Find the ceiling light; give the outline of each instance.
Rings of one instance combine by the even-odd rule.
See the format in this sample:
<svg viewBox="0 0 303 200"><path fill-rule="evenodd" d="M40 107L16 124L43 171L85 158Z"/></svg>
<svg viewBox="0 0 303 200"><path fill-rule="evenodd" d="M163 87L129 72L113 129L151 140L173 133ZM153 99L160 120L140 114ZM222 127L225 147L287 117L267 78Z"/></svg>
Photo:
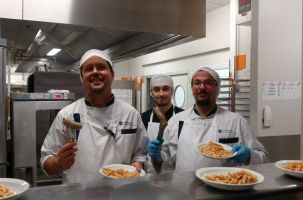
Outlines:
<svg viewBox="0 0 303 200"><path fill-rule="evenodd" d="M53 56L57 54L57 53L61 51L61 49L55 48L54 48L46 54L48 55L46 56Z"/></svg>
<svg viewBox="0 0 303 200"><path fill-rule="evenodd" d="M38 39L42 34L42 30L40 29L39 29L35 37L35 39Z"/></svg>

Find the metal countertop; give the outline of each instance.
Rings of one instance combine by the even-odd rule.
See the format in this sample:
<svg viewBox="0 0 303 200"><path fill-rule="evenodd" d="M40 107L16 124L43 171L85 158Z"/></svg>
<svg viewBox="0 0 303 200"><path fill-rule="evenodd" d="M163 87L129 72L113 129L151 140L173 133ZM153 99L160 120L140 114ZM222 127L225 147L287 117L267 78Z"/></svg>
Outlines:
<svg viewBox="0 0 303 200"><path fill-rule="evenodd" d="M115 180L100 176L100 181L84 185L78 184L65 186L65 185L38 187L31 188L18 199L23 200L57 200L61 199L68 200L76 200L80 199L91 200L99 199L108 200L134 200L139 199L150 200L167 200L171 199L176 200L192 199L209 200L234 199L273 199L277 200L282 199L303 199L303 179L295 178L284 174L277 169L271 162L270 164L264 164L247 166L243 167L253 170L262 174L265 178L264 182L257 185L252 190L240 191L226 191L213 188L203 183L200 179L196 178L194 172L180 173L174 173L158 175L147 175L144 177L126 180Z"/></svg>

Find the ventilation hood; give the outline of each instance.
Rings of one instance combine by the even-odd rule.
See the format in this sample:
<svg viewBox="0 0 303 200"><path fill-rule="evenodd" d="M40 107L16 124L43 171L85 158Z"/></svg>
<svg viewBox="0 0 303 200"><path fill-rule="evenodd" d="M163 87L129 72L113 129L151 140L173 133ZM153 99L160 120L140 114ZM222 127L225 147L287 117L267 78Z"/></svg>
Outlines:
<svg viewBox="0 0 303 200"><path fill-rule="evenodd" d="M0 16L0 23L1 27L0 31L1 37L7 39L8 43L8 54L7 63L10 65L18 65L16 72L25 72L30 73L36 70L43 71L68 71L78 68L78 62L83 53L87 50L93 48L104 50L108 52L114 62L127 59L149 53L178 44L200 38L205 36L205 14L206 4L205 0L153 0L149 1L135 0L57 0L23 0L22 13L22 17L18 16L7 16L5 9L1 9ZM52 48L58 48L62 49L59 53L52 57L45 56ZM16 9L19 6L14 5ZM15 19L6 19L10 17Z"/></svg>

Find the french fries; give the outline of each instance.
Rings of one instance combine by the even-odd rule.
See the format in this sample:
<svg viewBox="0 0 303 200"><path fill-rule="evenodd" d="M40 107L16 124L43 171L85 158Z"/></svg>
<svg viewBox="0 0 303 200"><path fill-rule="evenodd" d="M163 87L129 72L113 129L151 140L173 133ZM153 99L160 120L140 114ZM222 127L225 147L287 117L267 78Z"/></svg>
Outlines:
<svg viewBox="0 0 303 200"><path fill-rule="evenodd" d="M202 154L213 157L222 158L227 158L232 156L233 154L233 153L225 149L224 148L222 145L216 143L210 142L205 146L204 146L199 149Z"/></svg>
<svg viewBox="0 0 303 200"><path fill-rule="evenodd" d="M120 179L127 178L136 177L140 176L139 172L136 170L132 172L129 171L125 169L116 169L114 170L109 168L103 167L102 170L105 175L113 178Z"/></svg>
<svg viewBox="0 0 303 200"><path fill-rule="evenodd" d="M12 196L14 193L7 187L3 184L0 183L0 199L2 199L6 197Z"/></svg>
<svg viewBox="0 0 303 200"><path fill-rule="evenodd" d="M228 173L228 175L213 175L205 176L206 179L212 181L228 184L247 184L256 183L257 181L257 177L249 172L244 170L240 170L242 171L232 173Z"/></svg>
<svg viewBox="0 0 303 200"><path fill-rule="evenodd" d="M286 169L299 172L303 172L303 161L296 161L294 162L289 162L282 165L282 167L284 167Z"/></svg>

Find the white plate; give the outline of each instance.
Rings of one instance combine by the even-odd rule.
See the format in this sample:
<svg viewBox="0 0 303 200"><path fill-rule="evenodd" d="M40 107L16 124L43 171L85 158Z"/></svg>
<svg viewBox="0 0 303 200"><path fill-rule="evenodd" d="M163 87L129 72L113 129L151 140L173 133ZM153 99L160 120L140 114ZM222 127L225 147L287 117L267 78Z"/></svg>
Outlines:
<svg viewBox="0 0 303 200"><path fill-rule="evenodd" d="M24 192L29 188L29 183L28 183L25 181L19 179L5 178L0 178L0 183L4 184L7 187L15 194L12 196L1 199L1 200L6 199L4 200L9 200L16 199Z"/></svg>
<svg viewBox="0 0 303 200"><path fill-rule="evenodd" d="M301 178L303 178L303 172L294 171L287 169L283 167L283 164L285 164L289 162L297 162L301 160L280 160L282 161L277 161L275 164L276 167L286 174L296 177Z"/></svg>
<svg viewBox="0 0 303 200"><path fill-rule="evenodd" d="M208 167L206 168L201 168L197 170L196 171L196 176L200 179L205 183L216 188L227 190L235 191L236 190L244 190L251 189L253 186L258 184L264 181L264 177L260 174L254 171L247 169L232 167ZM227 175L229 171L231 173L237 172L242 170L246 170L245 171L249 172L254 175L257 176L257 181L256 183L246 184L228 184L212 181L206 179L205 176L212 175Z"/></svg>
<svg viewBox="0 0 303 200"><path fill-rule="evenodd" d="M112 178L114 177L107 176L104 174L102 169L103 167L112 169L113 170L119 169L123 169L127 170L131 172L133 172L137 169L134 166L122 164L109 164L111 165L104 166L101 168L100 168L99 172L104 176L115 179L118 179L116 178ZM145 172L142 168L141 170L140 177L145 176Z"/></svg>
<svg viewBox="0 0 303 200"><path fill-rule="evenodd" d="M234 152L232 156L228 157L216 157L205 154L204 154L199 150L203 147L207 145L208 144L203 143L202 144L198 144L197 148L196 149L200 154L208 158L220 160L223 160L232 158L237 155L236 151L235 154ZM222 146L223 146L224 149L228 151L231 151L232 147L229 146L221 143L214 142L212 143L218 144Z"/></svg>

